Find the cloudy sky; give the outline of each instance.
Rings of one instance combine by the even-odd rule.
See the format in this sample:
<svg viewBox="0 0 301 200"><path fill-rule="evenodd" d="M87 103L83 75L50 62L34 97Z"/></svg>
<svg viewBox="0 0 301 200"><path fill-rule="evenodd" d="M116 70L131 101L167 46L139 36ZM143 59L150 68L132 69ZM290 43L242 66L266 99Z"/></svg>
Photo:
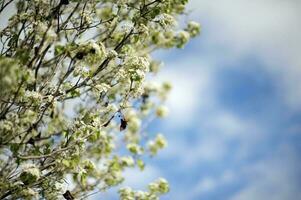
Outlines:
<svg viewBox="0 0 301 200"><path fill-rule="evenodd" d="M189 14L184 20L194 20L202 23L202 34L188 44L184 50L169 50L156 53L155 57L164 61L165 65L159 79L172 81L174 86L169 99L170 116L165 120L156 122L151 131L165 133L170 145L159 156L148 161L148 165L143 173L131 169L126 172L126 184L136 189L144 189L148 183L161 176L169 180L171 188L170 193L162 197L163 200L267 200L276 200L301 199L301 68L301 0L189 0ZM116 190L90 198L117 199Z"/></svg>
<svg viewBox="0 0 301 200"><path fill-rule="evenodd" d="M172 191L161 199L185 200L222 200L226 199L237 200L261 200L269 199L276 200L301 199L301 123L301 55L301 0L213 0L190 0L189 9L190 13L186 20L191 19L202 23L202 33L200 37L191 41L184 50L174 50L156 53L156 57L164 61L165 66L159 78L172 81L174 88L168 103L171 111L168 119L156 123L152 131L161 131L165 133L169 141L169 146L156 158L151 160L144 174L129 170L126 174L128 178L127 184L137 188L143 188L149 182L160 176L166 177L170 182Z"/></svg>

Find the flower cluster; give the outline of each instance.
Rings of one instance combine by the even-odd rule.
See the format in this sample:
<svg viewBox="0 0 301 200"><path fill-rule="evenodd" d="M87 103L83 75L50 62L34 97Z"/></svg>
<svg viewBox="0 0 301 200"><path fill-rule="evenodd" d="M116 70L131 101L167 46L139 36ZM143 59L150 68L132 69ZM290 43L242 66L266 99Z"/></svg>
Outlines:
<svg viewBox="0 0 301 200"><path fill-rule="evenodd" d="M136 191L128 187L123 188L119 189L119 193L120 197L121 200L132 200L136 199L143 200L154 200L159 199L159 196L169 191L169 186L166 180L162 178L161 178L156 181L152 183L149 184L148 189L150 190L146 191L142 191L140 190Z"/></svg>
<svg viewBox="0 0 301 200"><path fill-rule="evenodd" d="M144 80L145 76L145 75L149 70L149 63L147 59L145 57L131 56L132 57L127 57L124 63L124 69L126 73L127 73L131 80L140 82Z"/></svg>
<svg viewBox="0 0 301 200"><path fill-rule="evenodd" d="M151 155L156 155L158 151L159 150L165 148L167 146L167 142L165 138L162 134L158 134L154 140L149 141L148 146L151 153Z"/></svg>
<svg viewBox="0 0 301 200"><path fill-rule="evenodd" d="M179 15L183 14L187 0L168 0L164 1L152 0L137 1L133 0L80 1L72 0L37 0L29 1L18 0L14 1L3 1L0 6L0 16L16 3L5 27L0 32L0 94L0 194L1 199L76 199L84 199L88 193L100 188L105 191L123 182L123 171L127 168L137 167L142 171L146 164L144 159L146 155L154 156L168 144L162 133L154 137L148 128L154 118L162 118L167 116L168 110L165 105L165 101L171 88L171 84L157 82L152 79L162 68L162 63L152 58L153 50L171 48L183 48L189 40L200 33L199 23L191 22L183 26L177 22ZM153 200L170 190L166 179L160 179L148 185L148 191L136 191L126 187L119 191L121 199L130 199ZM65 184L66 178L70 184Z"/></svg>
<svg viewBox="0 0 301 200"><path fill-rule="evenodd" d="M199 24L196 22L192 21L188 23L187 30L189 33L191 37L196 37L200 32L200 24Z"/></svg>
<svg viewBox="0 0 301 200"><path fill-rule="evenodd" d="M26 185L30 184L35 182L40 178L41 174L40 170L34 165L30 164L28 164L21 167L23 168L21 173L20 176L20 180Z"/></svg>

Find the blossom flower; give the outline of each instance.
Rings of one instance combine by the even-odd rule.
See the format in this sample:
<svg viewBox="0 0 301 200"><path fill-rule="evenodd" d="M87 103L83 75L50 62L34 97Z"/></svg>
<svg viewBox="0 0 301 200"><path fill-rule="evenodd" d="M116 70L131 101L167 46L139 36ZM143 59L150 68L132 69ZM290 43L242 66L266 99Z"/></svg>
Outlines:
<svg viewBox="0 0 301 200"><path fill-rule="evenodd" d="M85 194L101 187L103 192L123 182L123 171L129 167L136 167L143 171L145 165L144 154L154 155L168 145L163 135L159 134L154 138L149 137L147 127L153 117L164 117L169 113L164 103L171 88L170 83L159 83L152 79L160 70L162 62L153 60L152 55L153 50L182 47L200 32L200 26L195 22L189 22L187 26L177 24L178 15L183 14L186 1L164 1L108 0L104 1L32 0L34 1L10 1L0 10L1 14L16 2L16 9L11 10L11 16L0 32L1 53L0 58L0 95L1 99L0 112L0 151L6 153L0 156L0 191L3 199L30 199L85 198ZM165 179L159 179L149 185L148 190L138 191L129 188L119 189L120 199L136 199L155 200L170 189ZM70 184L63 184L67 177L71 177Z"/></svg>

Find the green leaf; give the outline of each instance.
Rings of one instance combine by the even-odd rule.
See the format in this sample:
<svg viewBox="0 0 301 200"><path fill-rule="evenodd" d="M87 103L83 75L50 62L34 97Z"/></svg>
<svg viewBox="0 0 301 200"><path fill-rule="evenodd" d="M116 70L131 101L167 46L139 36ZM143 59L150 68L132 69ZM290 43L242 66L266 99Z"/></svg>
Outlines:
<svg viewBox="0 0 301 200"><path fill-rule="evenodd" d="M64 53L65 51L65 47L61 45L56 45L54 51L54 55L56 56Z"/></svg>
<svg viewBox="0 0 301 200"><path fill-rule="evenodd" d="M145 167L145 164L143 160L139 159L135 162L137 162L137 165L141 171L143 171Z"/></svg>

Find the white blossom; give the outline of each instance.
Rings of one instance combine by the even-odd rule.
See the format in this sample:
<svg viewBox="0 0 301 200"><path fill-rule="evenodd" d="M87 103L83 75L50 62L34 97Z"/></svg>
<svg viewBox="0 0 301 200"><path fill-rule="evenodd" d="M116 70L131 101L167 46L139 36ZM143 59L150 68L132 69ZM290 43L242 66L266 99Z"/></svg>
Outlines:
<svg viewBox="0 0 301 200"><path fill-rule="evenodd" d="M122 174L127 167L137 167L141 170L145 168L144 154L155 155L161 149L167 146L167 142L161 133L152 139L146 127L152 117L165 117L169 111L163 105L171 88L170 84L156 82L151 79L161 68L160 61L154 61L151 55L154 50L178 47L182 48L189 40L201 31L197 23L189 22L185 29L177 25L178 16L183 14L185 1L142 1L130 0L82 1L60 0L55 1L43 0L33 0L31 1L16 1L16 9L11 10L11 16L0 32L1 45L0 67L0 82L1 110L0 130L1 152L6 152L0 158L0 167L3 171L0 175L0 192L6 192L8 199L22 198L27 199L56 199L68 196L80 197L84 194L100 188L109 189L119 184L124 180ZM119 189L120 199L156 200L170 189L165 179L160 179L150 184L147 191L137 191L129 188ZM7 10L12 4L3 7L3 13Z"/></svg>
<svg viewBox="0 0 301 200"><path fill-rule="evenodd" d="M188 23L187 30L189 33L191 37L193 37L197 36L200 32L200 28L201 28L199 23L198 23L194 21L191 21Z"/></svg>
<svg viewBox="0 0 301 200"><path fill-rule="evenodd" d="M154 21L158 21L161 25L165 27L173 26L177 23L176 22L175 18L171 15L164 13L162 14L161 14L157 16L156 17L154 20Z"/></svg>
<svg viewBox="0 0 301 200"><path fill-rule="evenodd" d="M164 106L160 105L162 106L157 107L156 111L156 115L159 117L163 117L162 118L167 116L168 114L168 108L165 106Z"/></svg>

